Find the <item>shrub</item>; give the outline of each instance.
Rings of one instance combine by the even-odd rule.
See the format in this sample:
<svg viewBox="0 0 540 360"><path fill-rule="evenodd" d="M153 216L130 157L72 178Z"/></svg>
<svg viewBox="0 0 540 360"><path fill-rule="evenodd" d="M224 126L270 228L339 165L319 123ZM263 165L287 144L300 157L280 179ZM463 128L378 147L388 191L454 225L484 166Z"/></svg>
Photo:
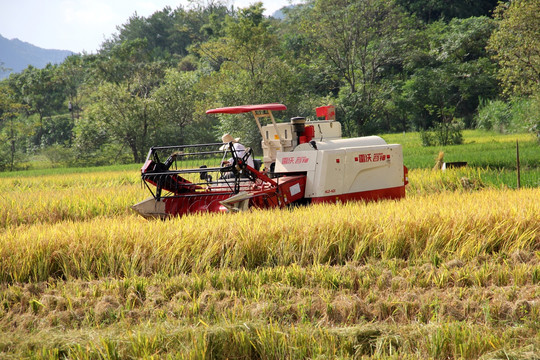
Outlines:
<svg viewBox="0 0 540 360"><path fill-rule="evenodd" d="M106 143L97 148L89 151L85 151L81 148L76 148L75 155L69 165L72 166L92 166L113 165L133 163L133 159L128 150L120 144L110 143Z"/></svg>
<svg viewBox="0 0 540 360"><path fill-rule="evenodd" d="M463 126L462 120L454 119L449 122L441 122L426 131L421 131L420 134L423 146L431 146L440 145L442 146L463 144L463 136L462 132Z"/></svg>
<svg viewBox="0 0 540 360"><path fill-rule="evenodd" d="M529 131L536 135L538 141L540 142L540 92L531 98L530 115L529 119L526 123Z"/></svg>
<svg viewBox="0 0 540 360"><path fill-rule="evenodd" d="M501 133L506 133L509 131L512 117L510 104L500 100L490 100L488 101L482 100L480 104L477 116L476 115L477 128L487 130L495 130Z"/></svg>
<svg viewBox="0 0 540 360"><path fill-rule="evenodd" d="M43 149L42 154L54 165L66 165L70 164L73 160L74 156L74 151L70 148L56 144L47 147Z"/></svg>
<svg viewBox="0 0 540 360"><path fill-rule="evenodd" d="M536 134L540 138L540 94L527 98L515 98L508 102L498 100L482 101L476 117L477 127L486 130L494 130L503 133L512 133L528 131Z"/></svg>

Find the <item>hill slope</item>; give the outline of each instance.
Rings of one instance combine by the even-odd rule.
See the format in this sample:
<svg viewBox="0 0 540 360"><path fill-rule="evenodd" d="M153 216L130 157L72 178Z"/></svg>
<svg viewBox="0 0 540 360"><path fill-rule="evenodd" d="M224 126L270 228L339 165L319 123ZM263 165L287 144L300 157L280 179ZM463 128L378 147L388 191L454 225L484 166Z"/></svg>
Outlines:
<svg viewBox="0 0 540 360"><path fill-rule="evenodd" d="M68 56L73 54L73 52L66 50L55 50L43 49L18 39L9 40L0 35L0 66L6 69L5 71L0 70L0 79L8 77L11 72L19 72L26 68L29 65L39 68L43 68L49 63L60 63Z"/></svg>

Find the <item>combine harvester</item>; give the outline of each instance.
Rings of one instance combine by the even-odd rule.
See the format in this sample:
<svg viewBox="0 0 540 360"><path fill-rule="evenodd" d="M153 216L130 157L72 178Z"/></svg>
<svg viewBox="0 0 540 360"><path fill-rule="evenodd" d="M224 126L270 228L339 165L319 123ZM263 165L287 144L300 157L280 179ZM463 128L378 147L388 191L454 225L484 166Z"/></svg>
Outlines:
<svg viewBox="0 0 540 360"><path fill-rule="evenodd" d="M402 146L398 144L387 144L381 137L373 136L345 139L341 137L341 124L335 120L334 106L317 108L317 117L325 116L325 120L310 121L298 116L285 123L276 123L272 112L287 109L283 104L264 104L221 108L208 110L206 114L229 114L252 113L262 136L263 161L255 160L254 168L246 164L252 150L247 149L243 158L237 155L232 142L225 146L221 143L156 147L152 147L142 168L142 180L153 196L131 207L145 218L164 218L200 212L233 212L256 208L285 207L292 204L331 203L358 200L399 199L404 197L407 181L407 169L403 164ZM265 119L268 124L264 125L260 121ZM263 162L264 170L259 170Z"/></svg>

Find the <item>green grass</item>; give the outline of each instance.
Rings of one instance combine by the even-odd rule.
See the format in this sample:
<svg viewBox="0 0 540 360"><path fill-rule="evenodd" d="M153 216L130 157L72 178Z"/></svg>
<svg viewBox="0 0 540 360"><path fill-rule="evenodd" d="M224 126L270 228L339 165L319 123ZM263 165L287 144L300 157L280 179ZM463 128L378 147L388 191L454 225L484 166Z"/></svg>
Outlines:
<svg viewBox="0 0 540 360"><path fill-rule="evenodd" d="M433 168L440 150L444 152L444 160L448 162L465 161L469 166L476 167L498 169L507 169L511 170L516 168L516 140L519 141L520 160L523 170L540 168L540 144L533 135L527 133L507 135L494 132L488 132L476 130L468 130L463 132L464 138L464 145L422 147L419 133L393 134L386 134L381 136L389 143L403 144L404 160L405 164L409 169L422 168Z"/></svg>
<svg viewBox="0 0 540 360"><path fill-rule="evenodd" d="M515 170L463 167L464 168L451 169L444 171L434 171L430 169L413 169L409 171L409 183L407 187L407 192L409 195L415 193L421 194L460 190L464 189L473 190L478 190L484 188L493 188L502 189L504 188L517 189L517 174ZM540 187L540 168L529 170L521 170L521 188L531 188Z"/></svg>
<svg viewBox="0 0 540 360"><path fill-rule="evenodd" d="M389 143L403 144L404 164L410 169L432 169L440 152L444 152L444 162L467 162L467 168L455 172L449 177L462 176L473 179L485 186L517 188L516 157L516 140L519 141L521 187L540 187L540 144L533 135L526 133L509 135L477 130L468 130L463 132L465 144L449 146L434 146L426 147L422 146L419 133L387 134L381 136ZM444 181L444 175L441 175L442 181Z"/></svg>

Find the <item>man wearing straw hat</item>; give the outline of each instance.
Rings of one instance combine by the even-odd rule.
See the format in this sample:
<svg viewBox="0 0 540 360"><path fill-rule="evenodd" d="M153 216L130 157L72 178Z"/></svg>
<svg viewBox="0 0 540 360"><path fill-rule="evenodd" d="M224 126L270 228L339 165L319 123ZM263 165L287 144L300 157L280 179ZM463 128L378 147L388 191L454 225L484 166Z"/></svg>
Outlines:
<svg viewBox="0 0 540 360"><path fill-rule="evenodd" d="M222 142L225 144L219 149L223 150L228 149L229 143L233 142L233 147L237 155L237 157L242 158L245 154L246 150L245 146L239 143L240 138L233 138L228 132L222 136ZM253 168L255 167L253 159L251 155L247 158L247 165ZM234 159L230 158L230 159L224 162L223 165L227 165L232 163Z"/></svg>

